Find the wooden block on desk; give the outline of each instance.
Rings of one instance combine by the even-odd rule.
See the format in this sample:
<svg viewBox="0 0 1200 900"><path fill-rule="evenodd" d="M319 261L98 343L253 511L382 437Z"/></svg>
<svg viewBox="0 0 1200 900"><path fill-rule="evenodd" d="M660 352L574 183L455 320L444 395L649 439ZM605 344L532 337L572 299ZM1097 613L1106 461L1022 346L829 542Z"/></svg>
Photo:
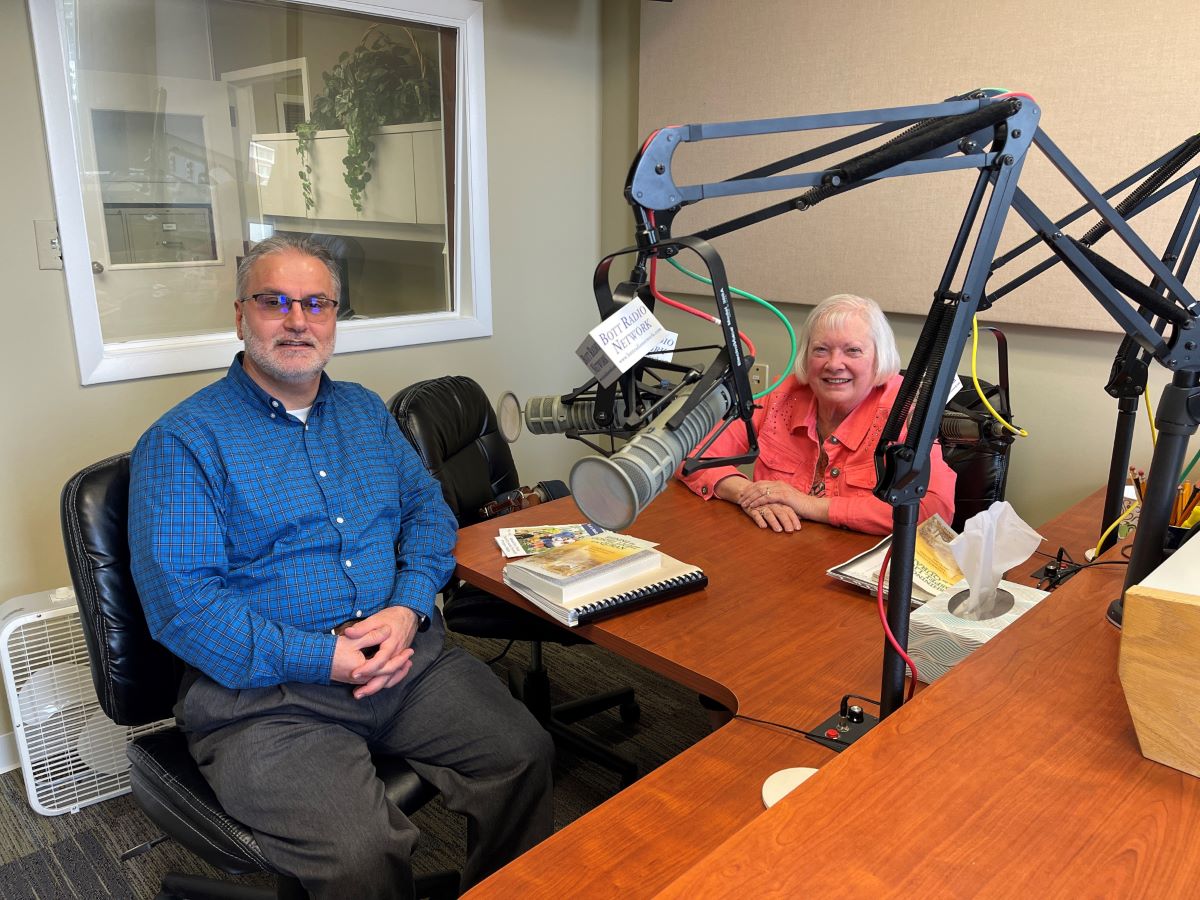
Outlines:
<svg viewBox="0 0 1200 900"><path fill-rule="evenodd" d="M1169 558L1142 583L1129 588L1125 597L1119 668L1120 678L1143 756L1200 778L1200 718L1195 712L1200 690L1200 595L1193 593L1199 584L1195 573L1200 572L1200 540L1192 540Z"/></svg>

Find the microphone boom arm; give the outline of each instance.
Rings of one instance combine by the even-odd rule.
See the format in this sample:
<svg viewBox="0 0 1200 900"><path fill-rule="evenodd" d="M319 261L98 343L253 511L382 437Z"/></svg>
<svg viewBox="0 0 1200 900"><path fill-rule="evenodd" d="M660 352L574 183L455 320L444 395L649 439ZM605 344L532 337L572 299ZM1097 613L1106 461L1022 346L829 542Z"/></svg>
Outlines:
<svg viewBox="0 0 1200 900"><path fill-rule="evenodd" d="M937 104L748 121L667 127L652 134L633 161L624 191L635 219L636 246L620 252L639 254L630 280L611 293L606 274L613 255L602 260L593 283L602 317L637 295L652 306L646 287L645 264L650 257L668 258L687 248L700 254L710 272L728 359L727 372L704 374L706 387L728 376L731 409L724 418L742 417L757 450L750 418L753 406L723 266L707 240L790 211L803 211L828 198L884 178L976 168L977 180L921 334L875 454L876 496L893 506L893 550L887 618L897 642L906 645L919 502L928 488L930 451L975 314L1015 286L1006 286L989 298L984 289L990 273L1041 240L1052 249L1055 259L1020 278L1021 284L1060 260L1108 312L1146 359L1151 356L1176 373L1159 408L1160 433L1127 581L1130 585L1161 560L1171 493L1190 436L1200 422L1200 308L1181 283L1200 240L1194 233L1179 269L1173 273L1167 262L1182 240L1182 221L1166 257L1158 259L1126 221L1198 177L1194 171L1160 187L1174 170L1155 181L1121 212L1107 201L1150 169L1177 158L1186 143L1102 195L1039 127L1040 107L1028 96L981 89ZM672 178L671 163L680 146L689 142L867 125L871 127L720 182L680 185ZM806 193L682 238L671 236L672 221L682 207L705 199L801 188ZM1084 199L1084 205L1059 223L1052 222L1017 185L1026 156L1035 145ZM1099 212L1104 230L1113 230L1153 276L1148 288L1098 255L1088 244L1065 236L1061 228L1090 208ZM885 642L881 718L903 703L905 663ZM1035 231L1035 239L998 258L996 250L1010 207ZM784 174L788 169L898 131L887 142L819 171ZM712 440L685 461L685 471L730 462L698 460ZM1194 187L1189 216L1195 218L1197 192ZM625 376L629 385L637 379L637 367ZM677 423L688 417L682 410L671 421Z"/></svg>

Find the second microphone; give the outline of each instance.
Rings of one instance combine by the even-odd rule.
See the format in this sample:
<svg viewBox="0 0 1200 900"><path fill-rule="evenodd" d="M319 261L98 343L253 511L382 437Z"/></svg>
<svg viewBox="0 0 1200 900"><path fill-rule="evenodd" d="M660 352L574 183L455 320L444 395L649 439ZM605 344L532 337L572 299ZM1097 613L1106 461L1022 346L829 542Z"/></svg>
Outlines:
<svg viewBox="0 0 1200 900"><path fill-rule="evenodd" d="M723 383L718 385L685 418L678 429L671 431L665 425L687 401L688 397L679 397L612 457L588 456L577 461L570 472L570 487L579 508L590 521L610 530L618 531L629 526L649 503L663 491L675 471L729 409L731 400L728 388Z"/></svg>

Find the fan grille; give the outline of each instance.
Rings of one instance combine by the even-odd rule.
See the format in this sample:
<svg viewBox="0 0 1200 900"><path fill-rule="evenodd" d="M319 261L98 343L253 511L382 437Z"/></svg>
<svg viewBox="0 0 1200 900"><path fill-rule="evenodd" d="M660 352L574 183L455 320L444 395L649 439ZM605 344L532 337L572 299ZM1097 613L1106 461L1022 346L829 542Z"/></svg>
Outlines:
<svg viewBox="0 0 1200 900"><path fill-rule="evenodd" d="M45 815L60 815L129 791L127 745L139 736L174 725L170 718L139 727L119 727L104 715L92 684L87 651L76 605L68 603L10 618L0 634L0 664L13 718L14 731L28 798L33 810ZM50 607L50 596L46 594L41 605Z"/></svg>

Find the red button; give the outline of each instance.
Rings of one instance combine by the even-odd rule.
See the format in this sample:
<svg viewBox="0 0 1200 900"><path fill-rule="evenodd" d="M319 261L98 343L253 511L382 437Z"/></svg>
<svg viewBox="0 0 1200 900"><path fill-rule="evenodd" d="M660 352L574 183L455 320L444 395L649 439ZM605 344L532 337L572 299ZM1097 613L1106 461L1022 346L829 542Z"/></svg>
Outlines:
<svg viewBox="0 0 1200 900"><path fill-rule="evenodd" d="M835 728L830 727L825 733L826 738L833 740L839 739L840 735L839 731Z"/></svg>

